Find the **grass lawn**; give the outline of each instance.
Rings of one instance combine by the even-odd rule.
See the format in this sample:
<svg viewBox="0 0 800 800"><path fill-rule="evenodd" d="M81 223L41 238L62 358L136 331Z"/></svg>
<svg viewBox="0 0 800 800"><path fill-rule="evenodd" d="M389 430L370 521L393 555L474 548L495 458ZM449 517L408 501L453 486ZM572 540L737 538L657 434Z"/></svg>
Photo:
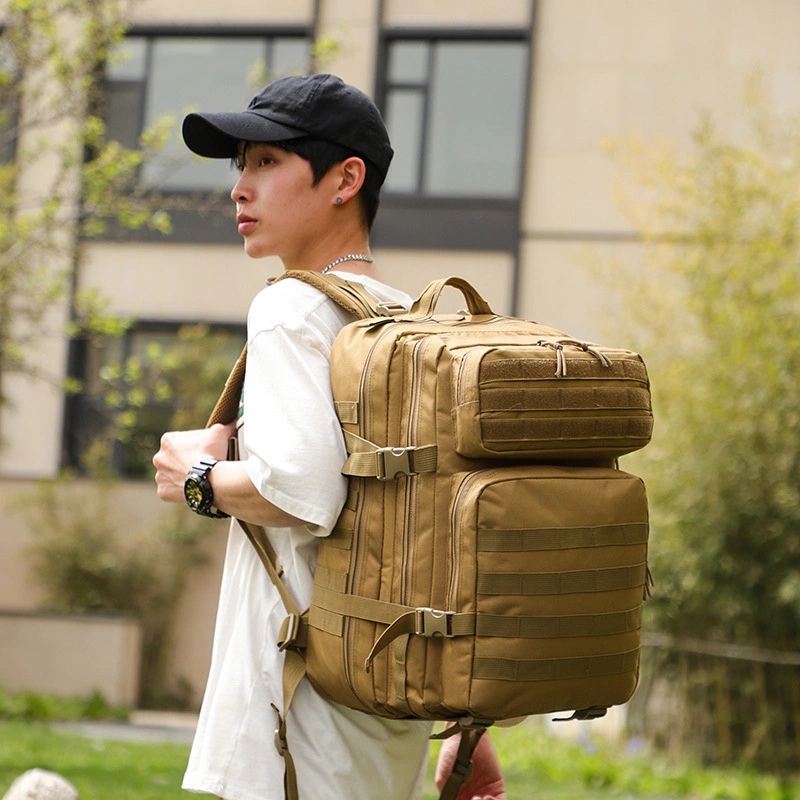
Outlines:
<svg viewBox="0 0 800 800"><path fill-rule="evenodd" d="M800 800L800 779L781 786L777 779L739 770L706 770L685 765L670 766L650 758L608 752L593 745L588 748L549 737L531 724L491 732L504 768L509 800L666 800L674 798L701 800L716 798L728 800ZM55 731L44 724L0 720L0 797L19 773L36 766L61 773L75 784L82 800L187 800L190 796L179 788L188 752L187 746L171 744L146 744L100 740ZM431 769L424 800L438 798L432 779L437 744L431 753Z"/></svg>

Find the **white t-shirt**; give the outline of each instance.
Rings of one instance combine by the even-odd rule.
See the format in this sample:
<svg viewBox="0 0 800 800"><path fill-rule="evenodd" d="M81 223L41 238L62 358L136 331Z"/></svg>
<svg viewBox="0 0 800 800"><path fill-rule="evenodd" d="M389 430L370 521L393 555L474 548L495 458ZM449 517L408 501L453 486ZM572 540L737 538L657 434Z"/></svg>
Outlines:
<svg viewBox="0 0 800 800"><path fill-rule="evenodd" d="M346 455L341 428L335 414L330 385L329 361L332 342L340 328L354 318L316 289L297 280L283 280L261 291L252 303L248 319L248 355L240 433L249 476L262 495L284 511L311 523L302 527L266 530L285 571L284 580L300 609L310 604L319 536L329 535L344 503L348 481L340 474ZM275 646L286 611L256 552L237 524L231 526L223 574L210 672L183 788L232 800L283 800L284 763L273 744L276 719L271 703L282 709L283 654ZM297 689L287 720L287 738L296 767L300 800L366 800L408 800L421 797L431 725L425 722L386 720L333 704L320 697L305 678ZM411 304L407 295L363 276L341 273L342 277L363 283L379 300Z"/></svg>

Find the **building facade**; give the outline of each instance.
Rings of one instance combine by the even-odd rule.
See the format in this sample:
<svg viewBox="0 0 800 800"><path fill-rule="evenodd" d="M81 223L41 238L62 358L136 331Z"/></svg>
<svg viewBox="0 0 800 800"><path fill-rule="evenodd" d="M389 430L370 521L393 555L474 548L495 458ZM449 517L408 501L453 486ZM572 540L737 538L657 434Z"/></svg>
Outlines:
<svg viewBox="0 0 800 800"><path fill-rule="evenodd" d="M144 128L166 114L180 118L189 110L240 110L257 90L259 79L311 68L335 73L373 96L384 114L396 151L373 236L373 253L385 279L415 295L433 278L456 273L474 284L496 311L535 319L587 339L614 342L616 298L585 269L586 253L631 252L639 244L612 200L614 165L600 152L602 138L635 132L687 146L701 110L710 110L722 129L736 134L741 116L745 79L759 68L778 110L800 112L800 6L791 0L444 0L228 0L144 0L133 8L123 60L115 61L106 74L106 114L111 134L131 146ZM108 235L87 244L76 286L97 288L117 314L138 320L123 343L127 353L170 338L186 323L204 322L241 338L249 301L281 266L275 261L249 261L243 252L226 192L235 179L229 165L201 163L187 155L176 133L157 163L144 167L139 180L175 197L204 197L208 208L173 212L173 234ZM0 497L38 479L52 477L77 458L92 409L67 401L59 389L20 380L8 381L9 404L0 415L3 448L0 463ZM189 582L176 635L172 671L188 680L198 700L207 667L224 534L208 544L213 563ZM6 576L0 584L0 608L19 612L34 609L42 597L25 569L25 523L14 517L0 531L0 553ZM41 359L56 376L75 369L88 381L98 366L63 338L42 343ZM150 480L131 479L122 515L154 514L157 503ZM311 64L307 53L314 42L321 44Z"/></svg>

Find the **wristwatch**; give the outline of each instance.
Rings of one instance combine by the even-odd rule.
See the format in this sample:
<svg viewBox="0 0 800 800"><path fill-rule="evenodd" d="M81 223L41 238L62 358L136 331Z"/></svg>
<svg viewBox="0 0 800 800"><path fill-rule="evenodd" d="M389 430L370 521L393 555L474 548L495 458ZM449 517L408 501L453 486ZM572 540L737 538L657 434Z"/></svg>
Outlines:
<svg viewBox="0 0 800 800"><path fill-rule="evenodd" d="M208 477L211 470L219 461L210 457L202 458L198 465L194 465L189 471L184 484L184 494L188 507L199 515L214 518L224 518L230 516L213 506L213 490Z"/></svg>

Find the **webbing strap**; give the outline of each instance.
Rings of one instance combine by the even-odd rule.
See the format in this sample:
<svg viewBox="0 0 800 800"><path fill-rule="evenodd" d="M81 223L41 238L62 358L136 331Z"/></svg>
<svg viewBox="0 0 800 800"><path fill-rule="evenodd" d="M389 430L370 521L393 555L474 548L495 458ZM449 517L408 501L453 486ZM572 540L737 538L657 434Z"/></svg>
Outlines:
<svg viewBox="0 0 800 800"><path fill-rule="evenodd" d="M346 310L360 318L385 317L391 318L392 314L386 307L381 305L359 282L348 282L334 275L324 275L311 271L298 270L285 272L269 282L274 283L287 278L293 278L312 285ZM246 367L247 349L246 344L231 372L210 416L206 427L219 423L226 424L236 420Z"/></svg>
<svg viewBox="0 0 800 800"><path fill-rule="evenodd" d="M207 422L206 427L210 427L217 423L227 424L236 420L244 379L247 355L247 344L243 349L226 381L223 389Z"/></svg>
<svg viewBox="0 0 800 800"><path fill-rule="evenodd" d="M277 718L277 726L274 739L275 746L278 752L284 760L284 786L285 800L299 800L295 765L289 749L286 731L286 719L297 687L306 673L306 665L304 657L297 650L286 650L283 677L283 691L284 701L283 716L275 705L271 704Z"/></svg>
<svg viewBox="0 0 800 800"><path fill-rule="evenodd" d="M349 488L344 507L349 510L354 510L357 508L358 498L358 491L352 488Z"/></svg>
<svg viewBox="0 0 800 800"><path fill-rule="evenodd" d="M414 609L408 606L386 602L349 594L343 594L320 586L314 585L312 605L344 616L348 616L389 625L399 616Z"/></svg>
<svg viewBox="0 0 800 800"><path fill-rule="evenodd" d="M289 750L286 732L286 721L275 704L270 704L276 715L276 726L274 737L274 745L279 754L284 760L284 796L285 800L299 800L299 794L297 785L296 770L293 759Z"/></svg>
<svg viewBox="0 0 800 800"><path fill-rule="evenodd" d="M620 674L635 670L639 659L639 649L634 649L627 652L581 657L533 660L524 660L474 657L472 673L474 679L498 680L519 682L550 681L573 679Z"/></svg>
<svg viewBox="0 0 800 800"><path fill-rule="evenodd" d="M408 611L396 618L375 642L365 662L365 670L369 672L375 656L391 642L402 635L413 634L429 637L437 637L450 638L454 636L469 635L475 633L475 613L457 613L444 611L423 607L419 607Z"/></svg>
<svg viewBox="0 0 800 800"><path fill-rule="evenodd" d="M410 316L429 317L434 313L443 289L448 285L461 291L467 303L469 313L473 315L493 313L489 305L477 291L465 280L458 277L452 276L431 282L415 302L410 312Z"/></svg>
<svg viewBox="0 0 800 800"><path fill-rule="evenodd" d="M329 536L324 538L325 547L331 547L339 549L347 550L351 549L354 532L352 529L348 529L336 527Z"/></svg>
<svg viewBox="0 0 800 800"><path fill-rule="evenodd" d="M441 791L439 800L456 800L462 786L470 777L473 771L472 758L481 738L489 725L494 723L490 720L477 720L469 717L457 721L456 725L447 728L439 734L431 735L430 739L446 739L460 732L461 737L456 756L451 771Z"/></svg>
<svg viewBox="0 0 800 800"><path fill-rule="evenodd" d="M383 480L425 472L435 471L437 467L438 453L437 445L424 445L416 447L381 447L350 432L344 431L345 440L349 456L342 470L342 474L360 477L376 477Z"/></svg>
<svg viewBox="0 0 800 800"><path fill-rule="evenodd" d="M344 627L344 617L329 611L312 605L309 611L308 624L316 629L339 637L343 637Z"/></svg>
<svg viewBox="0 0 800 800"><path fill-rule="evenodd" d="M585 527L521 529L506 530L502 529L479 529L477 537L477 550L483 552L520 552L573 549L588 547L618 546L644 544L648 539L648 523L623 523L622 524Z"/></svg>
<svg viewBox="0 0 800 800"><path fill-rule="evenodd" d="M473 635L486 637L535 639L564 638L620 634L638 630L641 626L641 606L619 612L577 615L551 616L517 616L447 612L423 607L415 608L347 594L318 584L314 587L314 598L308 623L314 627L341 635L343 617L347 616L388 625L374 644L365 662L365 668L369 673L374 657L393 641L404 635L417 635L448 638ZM334 584L341 584L339 573L331 573L331 579Z"/></svg>
<svg viewBox="0 0 800 800"><path fill-rule="evenodd" d="M339 421L343 424L358 424L358 401L335 401L334 404Z"/></svg>
<svg viewBox="0 0 800 800"><path fill-rule="evenodd" d="M297 687L306 673L305 658L298 648L305 645L306 633L306 615L302 615L281 577L283 570L263 527L238 519L238 523L252 544L264 566L273 584L278 591L289 616L284 620L277 645L285 654L283 677L283 717L275 704L271 704L277 716L277 725L274 741L277 750L284 760L284 786L285 800L299 800L295 765L288 746L285 718L288 712ZM232 436L228 444L228 460L239 460L238 439Z"/></svg>
<svg viewBox="0 0 800 800"><path fill-rule="evenodd" d="M646 574L646 563L623 567L555 573L479 573L477 577L477 594L506 595L549 595L613 591L643 586Z"/></svg>
<svg viewBox="0 0 800 800"><path fill-rule="evenodd" d="M476 618L475 632L476 636L490 636L502 638L544 639L553 638L569 638L620 634L638 630L641 626L642 610L639 606L627 611L608 613L555 616L517 616L478 614Z"/></svg>
<svg viewBox="0 0 800 800"><path fill-rule="evenodd" d="M263 527L237 518L238 524L247 536L265 567L273 583L277 588L288 611L300 617L300 612L282 581L283 569L275 551ZM236 462L239 458L239 449L238 438L234 436L228 440L228 447L227 460Z"/></svg>
<svg viewBox="0 0 800 800"><path fill-rule="evenodd" d="M317 272L305 270L296 270L285 272L271 282L274 283L287 278L293 278L310 284L325 294L348 311L360 318L383 317L389 315L379 308L379 302L362 286L357 282L349 282L334 275L323 275Z"/></svg>

